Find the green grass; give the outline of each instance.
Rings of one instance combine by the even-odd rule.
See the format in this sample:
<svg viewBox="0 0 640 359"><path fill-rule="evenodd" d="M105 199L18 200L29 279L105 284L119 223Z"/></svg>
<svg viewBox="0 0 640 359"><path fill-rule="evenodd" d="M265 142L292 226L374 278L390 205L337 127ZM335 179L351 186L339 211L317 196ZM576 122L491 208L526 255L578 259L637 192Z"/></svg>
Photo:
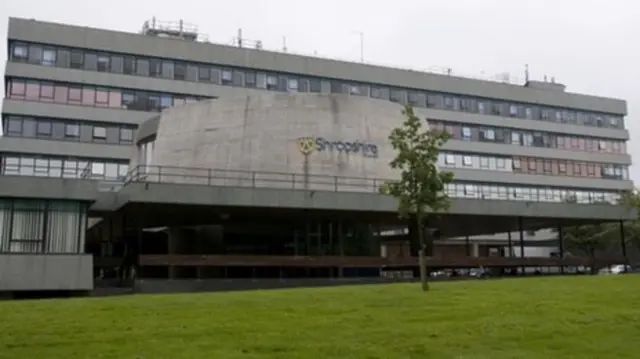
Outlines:
<svg viewBox="0 0 640 359"><path fill-rule="evenodd" d="M513 358L637 358L640 354L640 275L602 277L542 278L434 283L431 292L423 295L416 284L383 285L203 294L143 295L122 297L0 302L0 358L40 359L57 358L172 358L204 358L223 359L246 358L383 358L490 359Z"/></svg>

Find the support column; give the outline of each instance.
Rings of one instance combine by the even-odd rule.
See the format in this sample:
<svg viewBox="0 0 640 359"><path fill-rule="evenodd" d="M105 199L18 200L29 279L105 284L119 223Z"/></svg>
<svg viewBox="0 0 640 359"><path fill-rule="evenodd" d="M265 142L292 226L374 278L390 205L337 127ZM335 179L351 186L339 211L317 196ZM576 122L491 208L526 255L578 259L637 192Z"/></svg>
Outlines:
<svg viewBox="0 0 640 359"><path fill-rule="evenodd" d="M477 243L473 243L472 246L472 256L475 258L479 257L479 244Z"/></svg>
<svg viewBox="0 0 640 359"><path fill-rule="evenodd" d="M467 235L465 238L465 242L466 256L469 257L471 256L471 250L470 237Z"/></svg>
<svg viewBox="0 0 640 359"><path fill-rule="evenodd" d="M337 232L338 240L339 252L339 256L342 257L344 256L344 229L343 222L342 220L338 220L337 228L338 234ZM343 267L339 267L338 270L338 277L342 278L344 275L343 271Z"/></svg>
<svg viewBox="0 0 640 359"><path fill-rule="evenodd" d="M523 261L524 259L524 236L523 223L523 219L522 217L518 217L518 224L520 243L520 256ZM526 267L523 264L521 268L523 276L525 273Z"/></svg>
<svg viewBox="0 0 640 359"><path fill-rule="evenodd" d="M627 267L628 261L627 254L626 241L624 227L624 223L625 222L621 221L619 222L620 226L620 236L621 252L624 259L625 270L623 271L627 272Z"/></svg>
<svg viewBox="0 0 640 359"><path fill-rule="evenodd" d="M560 261L564 259L565 250L564 246L564 242L563 227L560 225L557 230L558 231L559 249L559 255ZM560 270L561 274L565 274L565 267L563 263L560 267Z"/></svg>
<svg viewBox="0 0 640 359"><path fill-rule="evenodd" d="M508 257L512 258L514 253L513 250L512 234L511 230L509 230L508 235Z"/></svg>

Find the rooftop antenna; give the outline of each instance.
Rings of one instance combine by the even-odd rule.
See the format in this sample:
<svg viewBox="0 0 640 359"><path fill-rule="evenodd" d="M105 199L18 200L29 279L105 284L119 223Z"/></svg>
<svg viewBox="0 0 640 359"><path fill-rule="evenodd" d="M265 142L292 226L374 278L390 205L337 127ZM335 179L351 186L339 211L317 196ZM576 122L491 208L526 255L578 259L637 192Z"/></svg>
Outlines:
<svg viewBox="0 0 640 359"><path fill-rule="evenodd" d="M544 82L548 82L547 77L547 75L544 75L543 80L544 78Z"/></svg>
<svg viewBox="0 0 640 359"><path fill-rule="evenodd" d="M242 29L240 28L238 29L237 44L239 48L242 48L242 40L243 42L242 33Z"/></svg>
<svg viewBox="0 0 640 359"><path fill-rule="evenodd" d="M529 65L527 64L525 64L525 81L528 82L529 82Z"/></svg>
<svg viewBox="0 0 640 359"><path fill-rule="evenodd" d="M555 83L555 78L553 75L551 78L551 83Z"/></svg>
<svg viewBox="0 0 640 359"><path fill-rule="evenodd" d="M286 53L287 52L286 37L287 36L283 36L283 46L282 51Z"/></svg>

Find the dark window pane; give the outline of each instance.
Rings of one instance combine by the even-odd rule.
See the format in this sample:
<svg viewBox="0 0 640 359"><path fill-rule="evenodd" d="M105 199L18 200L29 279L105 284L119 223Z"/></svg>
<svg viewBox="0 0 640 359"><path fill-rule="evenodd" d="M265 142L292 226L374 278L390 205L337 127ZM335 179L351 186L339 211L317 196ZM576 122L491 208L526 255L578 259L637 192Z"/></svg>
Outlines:
<svg viewBox="0 0 640 359"><path fill-rule="evenodd" d="M198 71L198 81L201 82L210 82L210 75L211 69L208 67L200 67Z"/></svg>
<svg viewBox="0 0 640 359"><path fill-rule="evenodd" d="M123 92L122 95L122 107L128 109L134 109L135 105L135 94L132 92Z"/></svg>
<svg viewBox="0 0 640 359"><path fill-rule="evenodd" d="M123 60L122 56L111 56L110 72L115 73L122 73L123 71Z"/></svg>
<svg viewBox="0 0 640 359"><path fill-rule="evenodd" d="M256 86L256 73L252 72L246 72L245 75L245 85L246 87L255 88Z"/></svg>
<svg viewBox="0 0 640 359"><path fill-rule="evenodd" d="M84 59L83 52L79 50L72 50L71 52L71 56L70 67L76 69L82 69L83 67L83 61Z"/></svg>
<svg viewBox="0 0 640 359"><path fill-rule="evenodd" d="M135 71L135 65L134 58L129 56L127 56L123 58L123 73L129 75L133 75Z"/></svg>
<svg viewBox="0 0 640 359"><path fill-rule="evenodd" d="M37 135L42 136L50 136L51 134L51 122L47 121L38 121L37 124Z"/></svg>
<svg viewBox="0 0 640 359"><path fill-rule="evenodd" d="M179 62L175 62L174 65L174 79L179 80L185 80L186 76L186 64Z"/></svg>
<svg viewBox="0 0 640 359"><path fill-rule="evenodd" d="M135 101L132 109L137 110L144 111L148 111L148 94L145 92L136 92L135 97Z"/></svg>
<svg viewBox="0 0 640 359"><path fill-rule="evenodd" d="M194 82L197 81L198 73L198 69L196 66L192 65L187 65L186 80Z"/></svg>
<svg viewBox="0 0 640 359"><path fill-rule="evenodd" d="M63 49L58 49L57 51L56 66L61 67L67 68L70 67L70 62L71 54L69 50Z"/></svg>
<svg viewBox="0 0 640 359"><path fill-rule="evenodd" d="M93 53L85 53L84 62L84 69L86 70L93 71L97 71L97 54Z"/></svg>
<svg viewBox="0 0 640 359"><path fill-rule="evenodd" d="M309 82L309 92L316 93L320 93L321 91L321 81L318 79L310 79Z"/></svg>
<svg viewBox="0 0 640 359"><path fill-rule="evenodd" d="M233 80L233 73L231 70L227 69L223 69L221 73L221 84L226 85L231 85Z"/></svg>
<svg viewBox="0 0 640 359"><path fill-rule="evenodd" d="M174 79L174 63L170 61L162 61L162 77L170 79Z"/></svg>
<svg viewBox="0 0 640 359"><path fill-rule="evenodd" d="M173 99L171 95L162 95L160 101L161 108L167 108L172 106L173 104Z"/></svg>
<svg viewBox="0 0 640 359"><path fill-rule="evenodd" d="M136 61L136 75L148 77L149 75L149 62L147 59L141 58L137 58Z"/></svg>
<svg viewBox="0 0 640 359"><path fill-rule="evenodd" d="M147 108L150 110L159 110L161 109L160 104L160 96L156 95L149 95L148 98L148 103Z"/></svg>
<svg viewBox="0 0 640 359"><path fill-rule="evenodd" d="M110 59L108 55L104 54L100 54L97 59L97 70L100 72L109 72L110 70Z"/></svg>
<svg viewBox="0 0 640 359"><path fill-rule="evenodd" d="M41 64L42 56L42 49L40 46L34 45L30 45L29 47L28 62L32 64Z"/></svg>
<svg viewBox="0 0 640 359"><path fill-rule="evenodd" d="M161 61L157 59L150 59L149 62L149 76L154 77L160 77L162 72L162 68Z"/></svg>
<svg viewBox="0 0 640 359"><path fill-rule="evenodd" d="M19 118L9 118L8 120L7 118L6 129L7 133L14 134L21 134L22 132L22 120Z"/></svg>

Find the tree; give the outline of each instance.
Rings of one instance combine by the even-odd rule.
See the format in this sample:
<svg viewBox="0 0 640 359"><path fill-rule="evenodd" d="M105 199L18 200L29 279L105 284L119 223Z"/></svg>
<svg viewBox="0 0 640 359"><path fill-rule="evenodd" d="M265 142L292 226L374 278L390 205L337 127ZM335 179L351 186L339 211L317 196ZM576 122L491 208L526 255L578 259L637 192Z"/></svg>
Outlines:
<svg viewBox="0 0 640 359"><path fill-rule="evenodd" d="M450 137L448 133L433 129L424 130L422 126L423 122L415 115L411 105L406 105L401 114L406 118L402 126L392 130L389 139L393 148L397 152L396 157L389 163L392 168L400 171L400 180L385 183L381 188L381 192L394 196L398 201L398 212L400 217L416 223L419 243L419 260L421 285L424 292L430 288L427 279L426 254L427 242L424 235L425 234L426 220L429 213L436 213L447 210L450 205L450 200L445 191L445 185L453 181L453 173L438 170L437 164L439 149L447 142Z"/></svg>

